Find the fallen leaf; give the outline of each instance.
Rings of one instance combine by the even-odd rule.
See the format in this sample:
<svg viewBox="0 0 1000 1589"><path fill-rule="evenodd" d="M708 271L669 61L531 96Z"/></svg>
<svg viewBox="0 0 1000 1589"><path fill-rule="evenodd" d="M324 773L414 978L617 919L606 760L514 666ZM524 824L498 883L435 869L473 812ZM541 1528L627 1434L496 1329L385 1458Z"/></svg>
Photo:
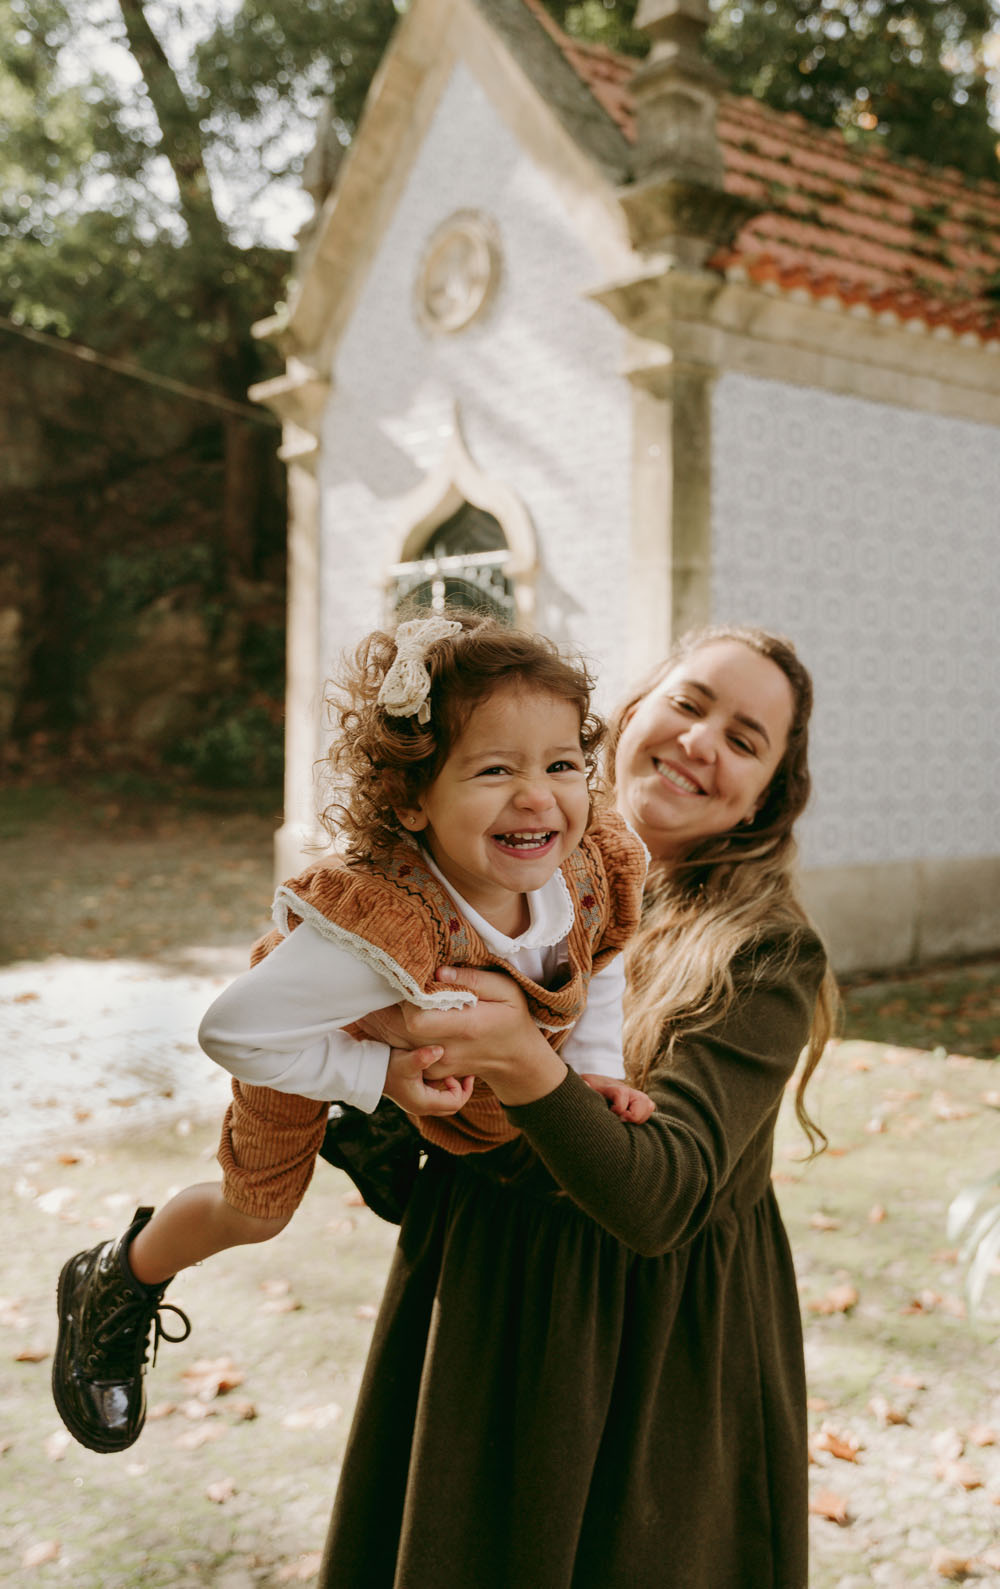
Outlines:
<svg viewBox="0 0 1000 1589"><path fill-rule="evenodd" d="M839 1230L842 1221L834 1217L829 1216L818 1211L810 1217L809 1224L811 1228L823 1231Z"/></svg>
<svg viewBox="0 0 1000 1589"><path fill-rule="evenodd" d="M841 1526L846 1526L850 1520L846 1500L834 1492L825 1489L816 1492L809 1500L809 1513L823 1517Z"/></svg>
<svg viewBox="0 0 1000 1589"><path fill-rule="evenodd" d="M966 1438L968 1442L980 1447L993 1446L997 1441L997 1432L992 1426L984 1425L973 1425L966 1432Z"/></svg>
<svg viewBox="0 0 1000 1589"><path fill-rule="evenodd" d="M230 1476L210 1483L206 1488L205 1494L208 1499L217 1504L222 1504L236 1494L235 1482Z"/></svg>
<svg viewBox="0 0 1000 1589"><path fill-rule="evenodd" d="M66 1430L57 1430L48 1437L44 1444L45 1454L49 1461L54 1462L62 1460L71 1442L71 1437Z"/></svg>
<svg viewBox="0 0 1000 1589"><path fill-rule="evenodd" d="M342 1414L342 1408L337 1404L331 1403L324 1405L301 1408L288 1413L282 1420L283 1427L290 1429L323 1429L339 1419Z"/></svg>
<svg viewBox="0 0 1000 1589"><path fill-rule="evenodd" d="M932 1442L932 1448L938 1458L942 1461L955 1461L962 1457L965 1447L964 1438L956 1428L941 1431L934 1436Z"/></svg>
<svg viewBox="0 0 1000 1589"><path fill-rule="evenodd" d="M957 1460L940 1462L935 1469L936 1476L947 1484L959 1486L968 1492L982 1487L983 1481L981 1476L970 1462Z"/></svg>
<svg viewBox="0 0 1000 1589"><path fill-rule="evenodd" d="M988 1090L981 1095L982 1100L988 1107L1000 1109L1000 1090Z"/></svg>
<svg viewBox="0 0 1000 1589"><path fill-rule="evenodd" d="M168 1417L178 1410L176 1402L165 1401L152 1405L147 1412L147 1421L155 1421Z"/></svg>
<svg viewBox="0 0 1000 1589"><path fill-rule="evenodd" d="M859 1302L859 1294L853 1285L845 1282L832 1287L822 1298L811 1301L808 1305L812 1312L823 1315L848 1312Z"/></svg>
<svg viewBox="0 0 1000 1589"><path fill-rule="evenodd" d="M57 1560L61 1553L61 1543L52 1540L32 1544L22 1555L22 1566L26 1568L34 1568Z"/></svg>
<svg viewBox="0 0 1000 1589"><path fill-rule="evenodd" d="M189 1399L180 1404L179 1411L188 1419L192 1421L200 1421L206 1418L218 1416L218 1409L207 1402L199 1399Z"/></svg>
<svg viewBox="0 0 1000 1589"><path fill-rule="evenodd" d="M303 1555L294 1563L290 1563L280 1568L276 1575L277 1581L281 1583L296 1582L305 1582L317 1576L322 1560L322 1553L317 1551Z"/></svg>
<svg viewBox="0 0 1000 1589"><path fill-rule="evenodd" d="M912 1373L903 1372L890 1375L892 1382L903 1388L922 1390L927 1389L927 1382L923 1377Z"/></svg>
<svg viewBox="0 0 1000 1589"><path fill-rule="evenodd" d="M25 1347L14 1355L14 1361L30 1363L38 1363L47 1359L50 1354L49 1349L39 1346Z"/></svg>
<svg viewBox="0 0 1000 1589"><path fill-rule="evenodd" d="M291 1296L267 1298L259 1305L259 1311L266 1314L285 1314L303 1309L301 1301Z"/></svg>
<svg viewBox="0 0 1000 1589"><path fill-rule="evenodd" d="M887 1217L887 1212L883 1205L879 1204L874 1204L870 1209L868 1215L868 1222L871 1224L877 1224L885 1221Z"/></svg>
<svg viewBox="0 0 1000 1589"><path fill-rule="evenodd" d="M940 1577L953 1580L961 1579L968 1575L972 1563L970 1558L959 1556L941 1548L935 1551L931 1559L931 1566L934 1572Z"/></svg>
<svg viewBox="0 0 1000 1589"><path fill-rule="evenodd" d="M363 1195L358 1190L353 1190L345 1193L342 1199L343 1203L349 1207L366 1207Z"/></svg>
<svg viewBox="0 0 1000 1589"><path fill-rule="evenodd" d="M885 1427L896 1425L908 1425L910 1420L907 1413L901 1409L895 1408L882 1394L876 1394L868 1401L868 1409L881 1425Z"/></svg>
<svg viewBox="0 0 1000 1589"><path fill-rule="evenodd" d="M211 1360L198 1359L181 1376L201 1401L209 1401L242 1384L245 1376L228 1357Z"/></svg>
<svg viewBox="0 0 1000 1589"><path fill-rule="evenodd" d="M935 1117L943 1121L955 1121L971 1117L976 1111L972 1108L953 1099L945 1092L939 1091L932 1094L931 1105L931 1110Z"/></svg>
<svg viewBox="0 0 1000 1589"><path fill-rule="evenodd" d="M355 1311L355 1317L359 1319L367 1320L375 1318L378 1310L375 1306L368 1304L360 1304Z"/></svg>
<svg viewBox="0 0 1000 1589"><path fill-rule="evenodd" d="M806 1403L808 1410L817 1411L821 1411L829 1409L832 1404L827 1398L816 1396L807 1396Z"/></svg>
<svg viewBox="0 0 1000 1589"><path fill-rule="evenodd" d="M222 1435L224 1426L218 1423L211 1424L205 1423L178 1436L173 1442L176 1448L184 1450L197 1450L203 1445L217 1439Z"/></svg>
<svg viewBox="0 0 1000 1589"><path fill-rule="evenodd" d="M253 1421L258 1415L256 1405L251 1401L247 1399L234 1398L227 1402L227 1411L231 1414L235 1421Z"/></svg>
<svg viewBox="0 0 1000 1589"><path fill-rule="evenodd" d="M825 1423L812 1438L811 1443L813 1449L826 1452L838 1459L854 1463L858 1462L858 1451L863 1448L855 1437L842 1435Z"/></svg>
<svg viewBox="0 0 1000 1589"><path fill-rule="evenodd" d="M23 1004L38 1001L40 997L39 993L35 991L26 991L14 996L13 1001L16 1004Z"/></svg>

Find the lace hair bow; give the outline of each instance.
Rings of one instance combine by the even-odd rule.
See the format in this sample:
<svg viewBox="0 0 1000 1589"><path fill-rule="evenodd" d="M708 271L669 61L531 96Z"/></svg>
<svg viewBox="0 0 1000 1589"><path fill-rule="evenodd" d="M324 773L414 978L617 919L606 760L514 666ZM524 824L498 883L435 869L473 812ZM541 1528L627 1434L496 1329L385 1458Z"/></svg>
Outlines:
<svg viewBox="0 0 1000 1589"><path fill-rule="evenodd" d="M420 725L430 721L430 709L427 699L432 685L425 658L436 642L461 632L462 624L433 616L427 619L410 620L401 624L396 632L396 655L381 685L377 699L388 715L399 717L416 716Z"/></svg>

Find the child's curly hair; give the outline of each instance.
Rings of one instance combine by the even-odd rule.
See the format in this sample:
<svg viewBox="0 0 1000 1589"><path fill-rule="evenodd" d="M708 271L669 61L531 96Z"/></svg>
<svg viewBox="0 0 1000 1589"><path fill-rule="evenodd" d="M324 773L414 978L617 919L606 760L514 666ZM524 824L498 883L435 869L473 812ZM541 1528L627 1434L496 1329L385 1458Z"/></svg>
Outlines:
<svg viewBox="0 0 1000 1589"><path fill-rule="evenodd" d="M348 656L327 700L335 735L325 765L333 796L319 818L350 861L373 862L392 854L406 833L397 812L415 805L439 773L474 709L500 685L513 684L570 701L579 711L581 746L592 792L597 774L597 757L606 726L589 708L594 681L583 661L563 656L555 643L543 635L509 628L490 618L456 609L442 615L461 624L461 632L435 643L425 658L431 681L429 722L422 726L415 716L391 717L378 702L378 693L397 651L392 633L374 631Z"/></svg>

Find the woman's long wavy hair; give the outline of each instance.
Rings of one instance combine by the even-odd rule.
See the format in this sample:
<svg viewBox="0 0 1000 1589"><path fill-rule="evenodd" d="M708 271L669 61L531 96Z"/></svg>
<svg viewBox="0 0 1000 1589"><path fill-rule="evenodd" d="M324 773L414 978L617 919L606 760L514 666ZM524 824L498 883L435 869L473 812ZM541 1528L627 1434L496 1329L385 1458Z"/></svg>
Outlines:
<svg viewBox="0 0 1000 1589"><path fill-rule="evenodd" d="M778 665L790 683L794 705L787 746L752 822L694 843L678 858L651 866L642 923L625 950L628 990L625 1017L625 1048L630 1079L641 1088L655 1062L663 1062L665 1033L668 1064L678 1042L713 1025L737 995L732 968L737 952L751 948L778 929L809 926L794 883L796 848L792 830L809 797L808 728L813 696L811 677L788 640L751 627L717 626L690 631L612 717L607 744L609 778L614 779L615 758L621 734L636 707L678 664L706 645L731 639ZM806 1086L836 1025L839 1005L836 981L828 967L820 988L796 1093L796 1113L815 1155L826 1146L826 1136L808 1114L804 1100ZM769 980L782 971L778 956L772 956L756 968L756 976ZM795 954L795 933L788 934L788 960Z"/></svg>

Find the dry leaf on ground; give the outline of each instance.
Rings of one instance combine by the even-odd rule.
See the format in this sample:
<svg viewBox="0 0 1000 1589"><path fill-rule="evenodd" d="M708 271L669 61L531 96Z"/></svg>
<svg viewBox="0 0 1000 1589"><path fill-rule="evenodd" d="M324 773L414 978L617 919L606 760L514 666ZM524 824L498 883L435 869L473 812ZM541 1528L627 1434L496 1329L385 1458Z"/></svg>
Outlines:
<svg viewBox="0 0 1000 1589"><path fill-rule="evenodd" d="M282 1420L283 1427L290 1429L322 1429L339 1419L342 1414L342 1408L336 1402L324 1405L307 1407L294 1410L286 1415Z"/></svg>
<svg viewBox="0 0 1000 1589"><path fill-rule="evenodd" d="M208 1499L217 1504L222 1504L236 1494L236 1486L234 1481L230 1476L210 1483L206 1488L205 1494Z"/></svg>
<svg viewBox="0 0 1000 1589"><path fill-rule="evenodd" d="M287 1564L278 1570L275 1578L279 1583L298 1582L306 1582L318 1575L323 1553L317 1551L303 1555L296 1562Z"/></svg>
<svg viewBox="0 0 1000 1589"><path fill-rule="evenodd" d="M847 1313L859 1302L859 1293L852 1284L846 1282L834 1286L821 1298L811 1300L808 1305L811 1312L826 1315L842 1312Z"/></svg>
<svg viewBox="0 0 1000 1589"><path fill-rule="evenodd" d="M944 1482L952 1485L956 1485L967 1491L974 1490L982 1487L983 1483L982 1477L971 1463L963 1460L940 1461L935 1470L936 1476Z"/></svg>
<svg viewBox="0 0 1000 1589"><path fill-rule="evenodd" d="M854 1436L841 1434L826 1423L811 1437L810 1445L813 1450L824 1451L838 1459L854 1463L858 1462L858 1453L863 1447L860 1441Z"/></svg>
<svg viewBox="0 0 1000 1589"><path fill-rule="evenodd" d="M199 1359L183 1373L182 1377L199 1400L208 1401L227 1392L243 1383L244 1373L235 1364L231 1358L224 1357L215 1360Z"/></svg>
<svg viewBox="0 0 1000 1589"><path fill-rule="evenodd" d="M936 1550L931 1559L931 1566L934 1572L940 1577L953 1580L959 1580L967 1576L973 1564L972 1559L967 1557L957 1555L945 1549Z"/></svg>
<svg viewBox="0 0 1000 1589"><path fill-rule="evenodd" d="M885 1396L876 1393L868 1403L868 1408L881 1426L886 1427L894 1425L908 1425L910 1421L907 1412L902 1409L894 1407Z"/></svg>
<svg viewBox="0 0 1000 1589"><path fill-rule="evenodd" d="M834 1492L824 1489L816 1492L809 1501L809 1513L823 1517L841 1526L846 1526L850 1519L846 1500Z"/></svg>
<svg viewBox="0 0 1000 1589"><path fill-rule="evenodd" d="M22 1555L22 1566L26 1568L38 1567L57 1560L61 1553L61 1544L56 1541L49 1540L39 1542L27 1548Z"/></svg>

